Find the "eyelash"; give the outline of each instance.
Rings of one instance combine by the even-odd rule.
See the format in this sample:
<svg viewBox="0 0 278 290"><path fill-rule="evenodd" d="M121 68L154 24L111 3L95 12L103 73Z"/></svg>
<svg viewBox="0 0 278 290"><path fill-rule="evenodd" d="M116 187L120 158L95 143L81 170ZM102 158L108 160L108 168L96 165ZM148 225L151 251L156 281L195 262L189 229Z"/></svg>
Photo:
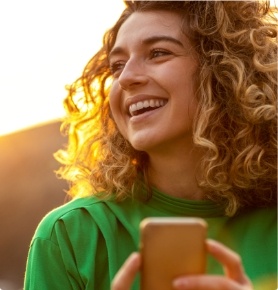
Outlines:
<svg viewBox="0 0 278 290"><path fill-rule="evenodd" d="M125 63L122 61L117 61L113 63L110 65L110 70L112 75L116 73L118 71L124 67Z"/></svg>
<svg viewBox="0 0 278 290"><path fill-rule="evenodd" d="M173 54L169 51L164 49L152 49L150 53L151 57L151 59L156 57L168 55ZM159 56L155 56L153 55L157 53L161 54Z"/></svg>
<svg viewBox="0 0 278 290"><path fill-rule="evenodd" d="M157 49L152 49L150 52L150 59L156 58L162 56L170 55L173 54L169 51L164 49L159 49L155 48ZM120 70L124 68L125 64L125 62L123 61L116 61L110 65L110 69L112 76ZM158 54L160 55L155 55Z"/></svg>

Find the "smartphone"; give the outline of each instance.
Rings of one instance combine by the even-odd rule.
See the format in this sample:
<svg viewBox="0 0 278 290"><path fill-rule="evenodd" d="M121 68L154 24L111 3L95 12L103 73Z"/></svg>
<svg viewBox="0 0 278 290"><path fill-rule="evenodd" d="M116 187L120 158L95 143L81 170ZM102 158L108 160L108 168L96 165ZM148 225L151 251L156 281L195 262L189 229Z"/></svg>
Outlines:
<svg viewBox="0 0 278 290"><path fill-rule="evenodd" d="M206 221L200 218L174 217L165 218L163 217L157 218L145 218L140 224L140 250L142 257L141 282L141 290L168 290L172 289L172 285L173 279L179 276L191 274L201 274L205 273L206 267L206 252L205 243L207 228Z"/></svg>

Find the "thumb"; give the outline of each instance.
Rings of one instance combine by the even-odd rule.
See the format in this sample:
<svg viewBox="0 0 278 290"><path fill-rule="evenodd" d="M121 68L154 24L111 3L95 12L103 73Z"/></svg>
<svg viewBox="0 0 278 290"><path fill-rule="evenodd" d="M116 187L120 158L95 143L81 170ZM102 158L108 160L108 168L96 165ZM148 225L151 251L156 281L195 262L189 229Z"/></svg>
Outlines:
<svg viewBox="0 0 278 290"><path fill-rule="evenodd" d="M132 253L128 258L120 269L115 276L112 282L111 286L111 290L129 290L131 287L135 277L140 268L141 262L141 258L139 253Z"/></svg>

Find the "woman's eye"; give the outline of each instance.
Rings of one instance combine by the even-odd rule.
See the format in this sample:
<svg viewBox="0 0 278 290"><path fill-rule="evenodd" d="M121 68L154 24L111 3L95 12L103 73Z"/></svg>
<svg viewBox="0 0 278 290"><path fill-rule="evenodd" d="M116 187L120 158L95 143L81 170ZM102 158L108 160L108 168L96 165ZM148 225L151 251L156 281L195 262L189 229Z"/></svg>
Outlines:
<svg viewBox="0 0 278 290"><path fill-rule="evenodd" d="M172 54L171 52L166 50L160 49L153 49L151 52L151 58L154 58L168 55Z"/></svg>
<svg viewBox="0 0 278 290"><path fill-rule="evenodd" d="M112 63L110 66L110 70L112 75L114 75L120 71L124 68L125 64L123 61L119 61Z"/></svg>

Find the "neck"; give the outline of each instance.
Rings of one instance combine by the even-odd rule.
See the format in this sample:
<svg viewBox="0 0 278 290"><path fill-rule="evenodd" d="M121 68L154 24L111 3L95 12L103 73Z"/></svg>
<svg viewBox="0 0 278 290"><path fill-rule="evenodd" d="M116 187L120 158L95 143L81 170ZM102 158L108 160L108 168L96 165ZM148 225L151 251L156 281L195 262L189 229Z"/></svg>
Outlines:
<svg viewBox="0 0 278 290"><path fill-rule="evenodd" d="M183 147L183 151L177 150L175 154L166 154L168 153L153 155L155 154L149 154L150 162L148 171L148 175L150 184L154 186L158 189L165 193L175 197L188 199L197 200L203 199L204 193L198 185L196 179L198 171L198 166L200 159L202 155L200 151L201 150L193 149L186 151L185 152Z"/></svg>

